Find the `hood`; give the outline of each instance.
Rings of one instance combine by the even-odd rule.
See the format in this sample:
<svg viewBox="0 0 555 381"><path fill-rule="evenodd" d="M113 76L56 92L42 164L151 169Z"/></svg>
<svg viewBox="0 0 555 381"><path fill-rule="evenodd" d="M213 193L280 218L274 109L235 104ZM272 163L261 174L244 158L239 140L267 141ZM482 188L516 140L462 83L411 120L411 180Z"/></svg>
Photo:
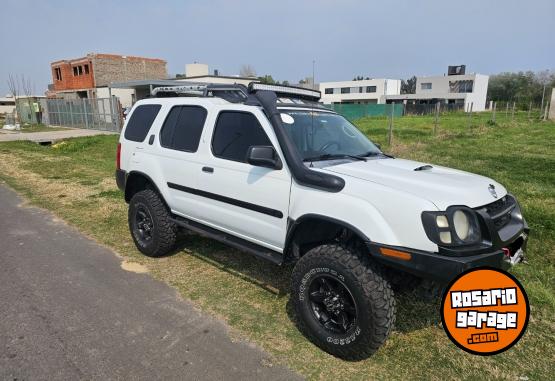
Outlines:
<svg viewBox="0 0 555 381"><path fill-rule="evenodd" d="M359 161L325 167L321 169L343 176L347 182L349 177L379 184L412 194L425 199L435 204L441 211L452 205L464 205L472 208L489 204L502 197L507 193L505 188L500 184L486 177L449 168L403 159L375 159L377 160ZM432 166L421 170L414 169L424 166ZM491 186L495 187L494 192L490 191ZM491 193L495 193L496 197Z"/></svg>

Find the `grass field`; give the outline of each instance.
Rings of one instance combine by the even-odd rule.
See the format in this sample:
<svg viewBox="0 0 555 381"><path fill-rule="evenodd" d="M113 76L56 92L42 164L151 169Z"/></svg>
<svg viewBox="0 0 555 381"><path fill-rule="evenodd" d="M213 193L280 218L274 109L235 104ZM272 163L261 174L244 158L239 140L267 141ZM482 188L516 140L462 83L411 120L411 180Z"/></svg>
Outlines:
<svg viewBox="0 0 555 381"><path fill-rule="evenodd" d="M491 357L474 356L463 352L449 341L440 325L438 301L422 301L411 292L397 296L398 313L396 327L389 340L375 356L360 362L345 362L322 352L299 334L292 321L287 297L291 267L281 268L261 261L212 241L194 236L184 236L181 250L175 255L159 259L144 258L134 247L126 223L127 207L113 179L116 136L104 136L68 140L66 144L46 147L20 142L0 144L0 178L24 195L34 204L46 208L98 241L112 248L126 259L145 265L155 277L173 286L186 298L191 300L203 310L225 320L237 338L247 338L272 354L276 362L285 364L310 379L524 379L551 379L555 373L555 154L555 123L528 121L526 113L516 115L515 121L499 116L497 125L488 124L489 114L474 115L472 121L462 114L445 115L441 119L437 135L433 135L433 119L429 117L406 117L395 119L393 145L387 146L387 120L383 118L368 118L357 121L357 125L386 151L401 157L449 166L489 176L504 184L520 201L531 229L527 263L516 267L512 271L524 285L531 303L531 317L527 332L518 344L507 352Z"/></svg>

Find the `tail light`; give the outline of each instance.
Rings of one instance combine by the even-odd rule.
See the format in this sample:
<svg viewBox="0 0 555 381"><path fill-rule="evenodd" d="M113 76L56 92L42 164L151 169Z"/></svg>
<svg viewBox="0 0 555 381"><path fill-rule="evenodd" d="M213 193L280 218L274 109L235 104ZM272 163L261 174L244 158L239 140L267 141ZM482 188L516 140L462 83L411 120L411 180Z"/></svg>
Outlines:
<svg viewBox="0 0 555 381"><path fill-rule="evenodd" d="M121 161L121 143L118 143L117 147L116 160L116 169L121 169L121 165L120 167Z"/></svg>

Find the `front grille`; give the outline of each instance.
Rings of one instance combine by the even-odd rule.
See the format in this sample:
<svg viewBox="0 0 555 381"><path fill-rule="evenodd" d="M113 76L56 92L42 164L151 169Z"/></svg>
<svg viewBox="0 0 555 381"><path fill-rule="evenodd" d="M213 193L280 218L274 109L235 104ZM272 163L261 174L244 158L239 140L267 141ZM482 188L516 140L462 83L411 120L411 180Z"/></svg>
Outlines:
<svg viewBox="0 0 555 381"><path fill-rule="evenodd" d="M511 220L511 213L516 205L516 200L512 196L508 195L492 203L485 206L484 208L486 212L491 218L496 229L499 230L508 224Z"/></svg>

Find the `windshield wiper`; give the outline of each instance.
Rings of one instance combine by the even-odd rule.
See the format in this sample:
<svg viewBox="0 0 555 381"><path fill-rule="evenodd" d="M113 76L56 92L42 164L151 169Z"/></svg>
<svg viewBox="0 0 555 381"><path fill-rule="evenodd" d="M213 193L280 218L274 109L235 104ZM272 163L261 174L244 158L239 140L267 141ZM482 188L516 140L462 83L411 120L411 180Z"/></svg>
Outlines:
<svg viewBox="0 0 555 381"><path fill-rule="evenodd" d="M381 155L390 158L394 158L394 156L390 155L380 151L379 152L371 151L359 156L365 157L376 156L377 156Z"/></svg>
<svg viewBox="0 0 555 381"><path fill-rule="evenodd" d="M366 161L368 160L365 157L361 156L345 154L324 154L322 155L316 156L303 159L304 162L310 162L314 161L327 160L345 158L349 158L357 160Z"/></svg>

